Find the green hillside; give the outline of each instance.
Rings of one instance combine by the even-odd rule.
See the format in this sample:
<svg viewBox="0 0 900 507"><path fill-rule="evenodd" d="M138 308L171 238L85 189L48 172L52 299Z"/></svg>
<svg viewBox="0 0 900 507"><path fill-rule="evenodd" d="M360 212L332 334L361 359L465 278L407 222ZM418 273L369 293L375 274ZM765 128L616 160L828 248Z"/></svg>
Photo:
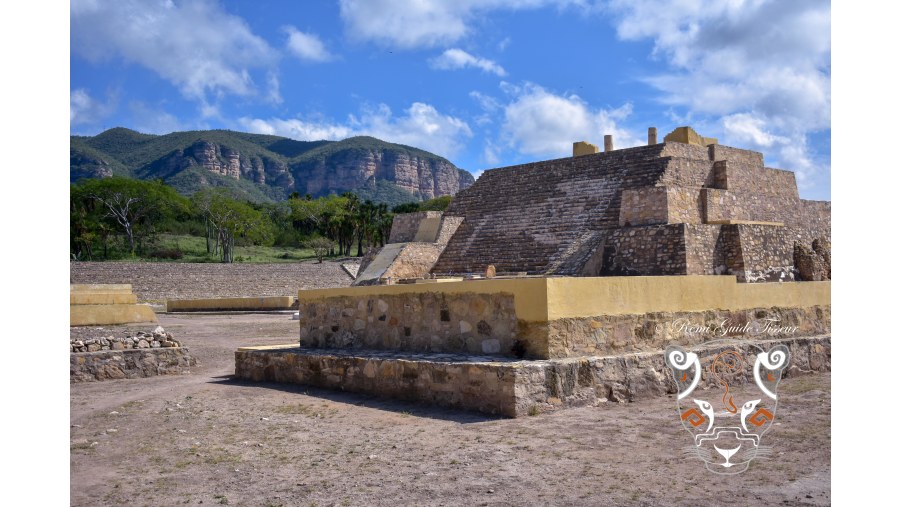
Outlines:
<svg viewBox="0 0 900 507"><path fill-rule="evenodd" d="M124 176L147 180L161 179L187 196L205 187L227 187L249 200L259 202L283 200L293 192L306 194L311 169L316 168L318 181L326 190L316 193L322 195L352 191L364 198L393 205L417 200L421 197L399 187L390 178L365 176L372 169L364 164L376 153L379 160L394 161L402 154L410 158L424 159L436 171L459 170L447 159L414 147L390 143L371 137L361 136L339 141L299 141L277 136L221 130L175 132L163 135L144 134L130 129L117 127L93 136L70 136L70 181L74 183L84 178ZM350 176L331 177L337 165L345 172L350 168ZM460 169L461 182L470 183L471 176Z"/></svg>

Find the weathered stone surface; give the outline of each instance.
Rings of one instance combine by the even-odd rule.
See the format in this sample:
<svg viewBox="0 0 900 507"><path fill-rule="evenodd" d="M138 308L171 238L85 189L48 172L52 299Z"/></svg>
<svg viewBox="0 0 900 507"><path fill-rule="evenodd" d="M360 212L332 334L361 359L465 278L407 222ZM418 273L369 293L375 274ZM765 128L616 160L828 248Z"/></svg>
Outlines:
<svg viewBox="0 0 900 507"><path fill-rule="evenodd" d="M306 193L317 195L343 191L347 189L363 187L371 180L386 180L391 181L401 188L427 199L443 195L452 195L472 184L474 180L470 173L457 168L449 161L438 159L430 159L416 155L412 152L362 149L340 151L322 158L301 163L294 169L302 187L298 189L301 194Z"/></svg>
<svg viewBox="0 0 900 507"><path fill-rule="evenodd" d="M813 240L812 249L799 242L794 244L794 264L798 272L798 276L800 280L809 281L815 281L830 280L831 272L830 242L824 239Z"/></svg>
<svg viewBox="0 0 900 507"><path fill-rule="evenodd" d="M368 350L352 350L286 348L263 350L242 349L235 352L235 377L256 381L286 382L359 392L513 417L517 417L572 407L597 405L606 402L628 402L675 393L675 385L666 367L662 351L602 357L595 356L534 361L527 361L491 356L456 354L423 354ZM767 350L780 342L789 346L792 366L787 377L812 371L829 371L831 338L827 336L745 342L737 345L751 362L756 353L751 343ZM712 388L714 380L707 376L702 379L698 389Z"/></svg>
<svg viewBox="0 0 900 507"><path fill-rule="evenodd" d="M327 348L344 347L431 352L458 352L468 350L493 354L510 354L516 338L515 331L518 326L512 294L462 294L452 297L434 293L423 294L394 296L386 295L356 300L352 298L333 298L312 302L300 302L300 342L303 346ZM333 308L345 308L357 305L363 309L355 316L348 316L341 312L334 312Z"/></svg>
<svg viewBox="0 0 900 507"><path fill-rule="evenodd" d="M586 276L610 275L735 274L742 281L791 281L793 270L790 246L795 238L809 245L813 238L830 238L830 202L800 200L793 172L765 167L761 153L723 146L668 142L659 144L488 170L473 186L457 194L444 216L464 219L431 270L432 274L483 273L487 265L495 265L497 272Z"/></svg>
<svg viewBox="0 0 900 507"><path fill-rule="evenodd" d="M137 378L168 374L176 374L189 373L188 368L198 364L195 358L191 356L187 348L179 347L166 347L168 348L115 350L74 354L70 355L70 382L85 382L127 378Z"/></svg>
<svg viewBox="0 0 900 507"><path fill-rule="evenodd" d="M103 336L96 338L88 338L83 340L76 338L70 338L70 351L74 353L85 352L94 352L100 350L124 350L138 348L179 347L181 343L173 337L171 333L166 332L161 326L157 326L151 333L137 331L134 336L117 337L113 336Z"/></svg>
<svg viewBox="0 0 900 507"><path fill-rule="evenodd" d="M514 296L505 293L491 294L468 293L446 294L428 292L362 297L336 297L300 303L299 342L303 347L328 348L342 347L417 352L480 353L539 359L617 354L664 349L669 344L689 345L727 336L745 336L756 339L818 335L830 333L830 306L817 306L802 308L759 308L738 311L710 310L702 312L668 312L556 319L549 322L521 322L516 314ZM354 315L347 315L343 308L357 308Z"/></svg>
<svg viewBox="0 0 900 507"><path fill-rule="evenodd" d="M237 179L245 178L258 183L292 190L294 186L294 178L285 162L274 158L246 155L233 148L204 140L200 140L184 150L179 149L155 163L159 167L155 168L158 173L169 174L195 166L199 166L213 173Z"/></svg>

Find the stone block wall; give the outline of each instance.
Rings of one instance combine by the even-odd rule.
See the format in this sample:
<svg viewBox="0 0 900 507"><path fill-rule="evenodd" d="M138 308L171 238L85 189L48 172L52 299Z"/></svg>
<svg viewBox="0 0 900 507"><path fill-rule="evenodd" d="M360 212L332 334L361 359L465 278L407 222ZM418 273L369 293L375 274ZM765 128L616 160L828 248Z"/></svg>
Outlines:
<svg viewBox="0 0 900 507"><path fill-rule="evenodd" d="M431 219L440 218L442 213L438 211L424 211L420 212L396 214L393 220L388 243L397 243L410 242L415 240L417 233L422 222L427 219Z"/></svg>
<svg viewBox="0 0 900 507"><path fill-rule="evenodd" d="M667 194L668 208L667 215L668 223L700 224L704 222L703 218L703 201L700 188L688 187L667 187Z"/></svg>
<svg viewBox="0 0 900 507"><path fill-rule="evenodd" d="M433 243L407 243L401 250L392 264L385 271L381 278L390 278L395 281L401 279L422 278L427 276L443 250L443 246Z"/></svg>
<svg viewBox="0 0 900 507"><path fill-rule="evenodd" d="M801 242L805 245L811 247L812 241L817 238L825 238L831 240L831 201L821 201L801 200L796 225L790 232L793 238Z"/></svg>
<svg viewBox="0 0 900 507"><path fill-rule="evenodd" d="M643 276L676 275L686 274L684 224L670 224L623 228L614 230L609 234L603 247L603 260L600 275L626 275Z"/></svg>
<svg viewBox="0 0 900 507"><path fill-rule="evenodd" d="M668 223L668 199L666 187L656 186L634 189L627 189L622 191L622 201L620 211L619 226L625 227L645 225L664 224Z"/></svg>
<svg viewBox="0 0 900 507"><path fill-rule="evenodd" d="M737 222L783 223L788 237L810 244L815 237L830 239L830 203L813 203L800 200L793 172L764 167L762 153L718 145L702 146L673 142L489 170L475 185L457 195L444 217L465 217L431 271L438 274L481 272L491 263L501 272L582 276L601 274L690 273L723 274L725 251L731 251L735 271L743 273L740 245L723 243L740 240L741 235L723 235L716 229L683 229L690 239L669 232L650 238L647 231L633 230L637 226L685 224L695 225ZM780 247L765 259L754 253L748 269L764 271L784 255ZM654 245L663 252L654 256L669 263L652 269L645 265L651 257L649 240L671 241ZM689 259L678 269L669 252L681 251L687 243ZM616 270L606 261L612 251L621 269ZM622 251L635 251L637 258L626 259ZM748 240L760 239L748 232ZM744 278L760 279L758 273Z"/></svg>
<svg viewBox="0 0 900 507"><path fill-rule="evenodd" d="M615 356L598 356L531 361L514 361L491 358L457 357L449 354L441 357L406 354L374 353L355 355L350 351L330 350L312 351L295 348L260 350L249 348L235 352L235 377L256 381L285 382L358 392L512 417L518 417L578 406L593 406L608 402L628 402L676 393L676 387L666 366L662 351L628 353ZM791 365L785 373L786 377L831 369L831 339L828 335L735 343L742 356L753 362L759 349L766 350L782 343L789 348ZM712 343L694 348L707 363L722 346ZM697 386L700 391L713 387L717 381L705 373ZM740 385L748 379L742 378L735 383Z"/></svg>
<svg viewBox="0 0 900 507"><path fill-rule="evenodd" d="M636 315L599 316L559 319L547 323L548 349L546 357L553 358L617 355L636 352L661 350L670 345L688 346L728 337L745 337L753 339L769 339L830 334L830 306L815 306L806 308L762 308L735 311L723 310L710 310L702 312L658 312Z"/></svg>
<svg viewBox="0 0 900 507"><path fill-rule="evenodd" d="M608 401L631 402L676 393L675 385L665 364L663 352L653 352L604 357L588 357L530 362L516 370L516 416L580 406L591 406ZM791 365L785 374L787 378L812 372L831 371L831 336L804 338L768 340L737 345L739 352L750 361L754 361L758 349L754 345L766 350L783 343L789 348ZM705 374L697 388L701 391L715 386L716 380ZM702 355L706 358L713 355L708 352ZM706 350L715 349L716 345L710 345Z"/></svg>
<svg viewBox="0 0 900 507"><path fill-rule="evenodd" d="M130 378L139 378L160 375L189 373L189 368L198 364L195 358L191 356L187 348L179 347L171 348L145 348L125 350L109 350L94 352L74 353L70 354L70 381L74 383Z"/></svg>
<svg viewBox="0 0 900 507"><path fill-rule="evenodd" d="M462 223L464 219L463 217L455 216L442 216L441 224L436 243L440 245L446 245Z"/></svg>
<svg viewBox="0 0 900 507"><path fill-rule="evenodd" d="M701 188L655 186L623 190L620 212L619 226L623 227L644 225L685 223L696 224L703 223Z"/></svg>
<svg viewBox="0 0 900 507"><path fill-rule="evenodd" d="M394 355L387 353L368 353L365 357L355 356L349 351L330 350L312 353L301 349L279 350L238 350L235 354L235 377L256 381L285 382L373 394L399 399L515 417L515 386L517 370L504 362L493 362L487 357L483 361L469 362L464 358L437 358L432 356Z"/></svg>
<svg viewBox="0 0 900 507"><path fill-rule="evenodd" d="M739 282L785 281L794 281L793 268L793 242L790 238L789 229L780 226L753 224L705 225L685 225L685 231L687 275L712 275L735 274Z"/></svg>
<svg viewBox="0 0 900 507"><path fill-rule="evenodd" d="M763 154L759 152L732 147L721 145L715 145L707 148L709 160L720 161L725 160L742 166L763 167Z"/></svg>
<svg viewBox="0 0 900 507"><path fill-rule="evenodd" d="M434 274L483 272L487 265L494 265L498 272L517 272L542 273L554 266L558 266L557 275L578 274L583 266L566 263L565 257L579 252L575 244L586 231L603 231L619 227L622 190L654 186L664 172L668 159L660 156L666 144L653 145L489 170L484 173L475 185L456 195L444 216L465 217L433 269Z"/></svg>
<svg viewBox="0 0 900 507"><path fill-rule="evenodd" d="M660 184L672 187L690 187L697 188L714 186L713 162L710 157L708 148L699 146L681 143L665 143L661 156L668 159L664 173L660 177Z"/></svg>
<svg viewBox="0 0 900 507"><path fill-rule="evenodd" d="M323 348L356 348L421 352L442 352L514 355L518 323L513 296L509 294L484 294L468 293L453 295L437 293L416 293L355 298L339 297L311 302L300 301L300 343L302 347Z"/></svg>
<svg viewBox="0 0 900 507"><path fill-rule="evenodd" d="M729 242L729 235L722 232L725 226L702 224L686 224L684 228L686 257L686 274L695 275L717 275L728 274L729 263L726 257L727 248L733 245L739 246L737 234Z"/></svg>
<svg viewBox="0 0 900 507"><path fill-rule="evenodd" d="M733 269L732 273L738 276L739 281L753 282L772 281L794 281L793 270L793 242L785 228L777 226L740 224L725 227L731 227L736 228L740 243L743 270Z"/></svg>

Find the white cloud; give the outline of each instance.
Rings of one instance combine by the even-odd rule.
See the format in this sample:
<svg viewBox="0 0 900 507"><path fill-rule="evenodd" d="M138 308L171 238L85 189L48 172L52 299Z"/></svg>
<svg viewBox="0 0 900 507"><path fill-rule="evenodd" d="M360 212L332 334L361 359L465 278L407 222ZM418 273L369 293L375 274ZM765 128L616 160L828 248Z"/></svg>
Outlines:
<svg viewBox="0 0 900 507"><path fill-rule="evenodd" d="M292 26L287 26L283 28L288 35L287 48L293 55L303 60L315 62L325 62L333 59L333 55L328 51L322 41L314 34L302 32Z"/></svg>
<svg viewBox="0 0 900 507"><path fill-rule="evenodd" d="M243 117L238 120L241 126L249 132L271 135L277 135L303 141L330 140L340 140L355 135L349 127L342 125L323 122L307 121L299 119L285 119L275 118L265 119Z"/></svg>
<svg viewBox="0 0 900 507"><path fill-rule="evenodd" d="M280 81L277 74L274 72L269 72L267 76L267 88L266 99L273 104L282 104L283 99L280 93Z"/></svg>
<svg viewBox="0 0 900 507"><path fill-rule="evenodd" d="M114 2L97 2L86 0L72 0L70 9L71 43L72 52L94 62L117 57L148 68L177 87L184 96L200 101L202 106L225 95L252 96L259 92L251 74L256 69L270 70L277 64L278 54L264 40L253 33L241 18L224 12L218 4L204 0L196 0L176 3L169 1L122 0Z"/></svg>
<svg viewBox="0 0 900 507"><path fill-rule="evenodd" d="M452 70L470 67L478 68L485 72L492 73L502 77L506 75L506 71L494 61L488 59L477 57L457 48L453 48L444 51L440 56L430 59L429 64L433 69L448 70Z"/></svg>
<svg viewBox="0 0 900 507"><path fill-rule="evenodd" d="M493 123L493 119L496 113L502 106L498 100L493 97L489 96L477 91L470 91L469 96L476 101L484 112L475 118L476 125L482 126Z"/></svg>
<svg viewBox="0 0 900 507"><path fill-rule="evenodd" d="M612 135L616 149L639 145L639 141L634 135L619 126L617 122L624 120L631 114L631 105L627 104L615 109L600 109L592 107L577 95L557 95L529 82L521 87L505 84L506 90L513 95L513 100L505 106L502 135L508 145L524 155L559 157L571 155L572 143L583 140L602 145L604 135Z"/></svg>
<svg viewBox="0 0 900 507"><path fill-rule="evenodd" d="M830 3L817 0L748 0L744 1L726 0L611 0L608 5L614 16L619 37L626 40L651 39L654 43L653 56L665 62L669 69L646 80L662 92L661 102L686 110L685 115L698 123L708 122L721 128L720 143L755 148L776 159L785 168L798 172L798 180L812 177L815 171L812 159L817 158L808 148L808 134L830 129L831 91L830 39L831 21Z"/></svg>
<svg viewBox="0 0 900 507"><path fill-rule="evenodd" d="M442 44L452 44L472 32L471 24L480 17L493 10L523 10L553 5L561 8L571 4L585 4L582 0L400 0L340 0L340 13L345 25L345 30L350 37L366 41L373 41L401 48L431 47Z"/></svg>
<svg viewBox="0 0 900 507"><path fill-rule="evenodd" d="M418 147L442 156L451 157L458 153L463 147L465 140L472 137L472 131L466 122L452 116L442 114L429 104L415 102L399 116L395 116L387 105L381 104L375 107L364 108L359 115L350 115L345 123L337 123L319 119L307 120L297 118L291 119L272 118L268 119L242 117L239 121L242 127L252 132L284 136L299 140L338 140L353 136L364 135L372 136L386 141Z"/></svg>
<svg viewBox="0 0 900 507"><path fill-rule="evenodd" d="M802 188L808 188L817 173L813 154L811 154L804 135L800 132L793 135L780 135L776 133L776 129L767 128L765 118L749 113L739 113L721 118L724 133L733 145L764 152L768 155L765 162L767 166L774 166L794 171L798 184Z"/></svg>
<svg viewBox="0 0 900 507"><path fill-rule="evenodd" d="M500 147L494 144L490 139L486 139L485 142L482 154L482 161L486 164L490 166L496 166L500 161ZM479 174L480 177L480 171Z"/></svg>
<svg viewBox="0 0 900 507"><path fill-rule="evenodd" d="M772 134L765 129L765 122L762 118L746 113L739 113L722 118L723 124L725 131L730 137L738 142L745 144L751 144L758 147L771 147L776 144L783 144L789 142L789 138Z"/></svg>
<svg viewBox="0 0 900 507"><path fill-rule="evenodd" d="M115 94L110 94L105 101L100 101L90 96L87 90L81 88L70 91L70 125L74 126L82 124L95 124L110 116L115 111L116 105L116 99Z"/></svg>

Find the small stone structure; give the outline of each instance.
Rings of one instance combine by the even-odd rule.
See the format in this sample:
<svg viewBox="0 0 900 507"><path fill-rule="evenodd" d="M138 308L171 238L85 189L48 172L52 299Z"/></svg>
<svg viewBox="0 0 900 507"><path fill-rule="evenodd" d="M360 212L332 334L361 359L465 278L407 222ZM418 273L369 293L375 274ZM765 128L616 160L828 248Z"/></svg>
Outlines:
<svg viewBox="0 0 900 507"><path fill-rule="evenodd" d="M172 348L181 346L180 342L173 337L171 333L167 332L160 325L152 332L139 332L131 336L118 337L111 335L92 338L70 338L70 352L95 352L105 350L115 350L155 348Z"/></svg>
<svg viewBox="0 0 900 507"><path fill-rule="evenodd" d="M182 347L180 342L159 326L151 332L139 332L129 336L120 337L112 336L100 336L89 338L70 338L70 381L74 383L127 378L138 378L166 374L176 374L189 373L188 368L198 364L195 358L191 356L187 348Z"/></svg>
<svg viewBox="0 0 900 507"><path fill-rule="evenodd" d="M370 285L405 279L421 278L427 275L437 260L450 238L463 221L462 217L444 217L441 212L433 211L421 212L397 215L394 219L388 244L379 249L374 249L367 253L361 262L358 273L353 285Z"/></svg>
<svg viewBox="0 0 900 507"><path fill-rule="evenodd" d="M782 342L791 350L793 373L830 370L830 202L800 200L793 172L765 167L761 153L723 146L682 126L657 143L656 129L648 129L648 146L615 150L611 136L604 137L604 153L588 142L573 143L573 157L485 171L475 184L455 196L447 211L397 215L388 244L365 255L354 288L299 291L299 345L240 348L235 354L235 376L258 381L292 382L388 396L515 417L560 408L675 393L661 353L669 344L705 348L713 340L734 339L751 357L749 342L768 348Z"/></svg>
<svg viewBox="0 0 900 507"><path fill-rule="evenodd" d="M697 345L725 337L786 343L799 358L809 358L799 368L820 371L830 368L830 282L778 284L741 284L732 276L671 276L667 277L515 278L326 289L299 292L300 344L275 347L244 347L235 352L236 376L244 379L300 383L383 395L512 416L609 400L628 400L670 392L661 351L670 344Z"/></svg>
<svg viewBox="0 0 900 507"><path fill-rule="evenodd" d="M173 348L116 350L71 354L70 361L70 382L74 383L83 382L150 377L160 375L189 374L189 368L198 364L195 358L189 354L187 348Z"/></svg>
<svg viewBox="0 0 900 507"><path fill-rule="evenodd" d="M279 347L240 348L236 353L236 377L250 380L293 383L358 392L512 417L518 417L565 408L596 405L606 402L629 402L677 392L667 372L662 351L601 357L594 356L553 360L525 361L493 356L374 352L349 349L321 350L285 346ZM792 361L788 376L806 372L830 370L831 336L806 338L754 342L766 348L783 343L789 347ZM743 344L741 350L753 361L753 349Z"/></svg>

